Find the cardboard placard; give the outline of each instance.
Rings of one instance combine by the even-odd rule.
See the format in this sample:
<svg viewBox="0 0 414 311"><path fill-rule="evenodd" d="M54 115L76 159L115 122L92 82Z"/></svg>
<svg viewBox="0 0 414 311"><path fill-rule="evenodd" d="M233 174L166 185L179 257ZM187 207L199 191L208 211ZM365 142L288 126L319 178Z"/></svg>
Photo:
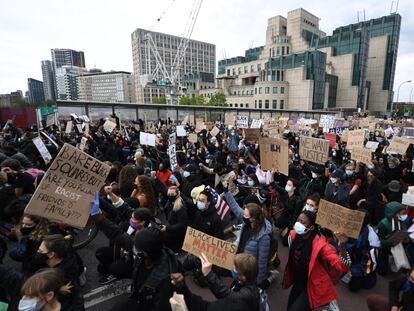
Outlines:
<svg viewBox="0 0 414 311"><path fill-rule="evenodd" d="M51 113L51 114L46 115L45 120L46 127L49 127L55 124L55 113Z"/></svg>
<svg viewBox="0 0 414 311"><path fill-rule="evenodd" d="M255 129L260 129L262 124L262 120L258 119L253 119L251 124L250 128Z"/></svg>
<svg viewBox="0 0 414 311"><path fill-rule="evenodd" d="M349 131L344 131L343 133L342 131L341 137L341 141L343 142L347 142L348 140L348 135Z"/></svg>
<svg viewBox="0 0 414 311"><path fill-rule="evenodd" d="M412 206L414 207L414 195L406 193L403 193L402 200L402 202L401 203L405 205Z"/></svg>
<svg viewBox="0 0 414 311"><path fill-rule="evenodd" d="M140 132L140 144L143 145L147 145L155 147L156 143L156 135L154 134L147 133L143 132Z"/></svg>
<svg viewBox="0 0 414 311"><path fill-rule="evenodd" d="M72 121L68 121L66 124L65 132L66 134L70 134L71 133L73 124Z"/></svg>
<svg viewBox="0 0 414 311"><path fill-rule="evenodd" d="M352 149L356 147L356 148L360 147L361 149L364 145L365 135L366 130L364 129L360 129L362 130L356 130L350 131L348 132L347 149L351 151Z"/></svg>
<svg viewBox="0 0 414 311"><path fill-rule="evenodd" d="M203 252L210 262L215 265L229 270L234 270L234 259L237 249L237 245L233 243L223 240L214 237L188 226L182 248L185 251L196 256L200 256Z"/></svg>
<svg viewBox="0 0 414 311"><path fill-rule="evenodd" d="M184 125L180 125L176 127L177 136L179 137L183 137L187 136L187 133Z"/></svg>
<svg viewBox="0 0 414 311"><path fill-rule="evenodd" d="M248 129L244 129L245 136L245 140L252 143L256 143L259 141L260 137L260 129L258 128L252 128Z"/></svg>
<svg viewBox="0 0 414 311"><path fill-rule="evenodd" d="M355 161L363 163L368 164L372 163L372 153L371 149L363 148L353 148L351 152L351 159Z"/></svg>
<svg viewBox="0 0 414 311"><path fill-rule="evenodd" d="M259 140L261 160L261 168L264 170L277 170L284 175L288 176L288 154L289 150L288 141L280 138L261 137Z"/></svg>
<svg viewBox="0 0 414 311"><path fill-rule="evenodd" d="M313 138L312 137L300 136L299 151L300 159L305 160L324 165L328 161L329 147L329 142L328 140Z"/></svg>
<svg viewBox="0 0 414 311"><path fill-rule="evenodd" d="M323 227L327 228L335 232L339 232L346 235L351 238L356 239L358 238L361 230L365 215L365 213L360 211L354 210L349 209L334 203L321 199L316 219L316 223Z"/></svg>
<svg viewBox="0 0 414 311"><path fill-rule="evenodd" d="M65 144L42 179L25 210L25 213L42 217L60 223L64 223L77 228L83 229L88 221L91 206L90 203L95 197L95 192L100 190L105 183L108 174L110 170L110 166L98 160L76 148L68 144Z"/></svg>
<svg viewBox="0 0 414 311"><path fill-rule="evenodd" d="M210 132L211 136L213 137L217 136L220 132L219 127L218 129L215 125Z"/></svg>
<svg viewBox="0 0 414 311"><path fill-rule="evenodd" d="M52 159L52 157L49 151L40 137L37 137L32 140L33 142L33 143L41 155L46 164L50 162Z"/></svg>
<svg viewBox="0 0 414 311"><path fill-rule="evenodd" d="M236 126L239 128L249 128L249 118L250 117L246 116L237 115L236 120Z"/></svg>
<svg viewBox="0 0 414 311"><path fill-rule="evenodd" d="M90 129L89 123L85 123L85 129L84 133L85 135L89 135Z"/></svg>
<svg viewBox="0 0 414 311"><path fill-rule="evenodd" d="M225 112L225 125L229 125L234 126L235 122L235 113L233 112Z"/></svg>
<svg viewBox="0 0 414 311"><path fill-rule="evenodd" d="M394 136L391 141L390 144L387 149L387 152L391 153L395 153L403 155L405 154L410 144L414 142L414 141L411 140L407 138L397 137L399 136Z"/></svg>
<svg viewBox="0 0 414 311"><path fill-rule="evenodd" d="M188 137L189 141L189 142L193 143L197 143L198 139L198 138L197 134L191 133L190 133Z"/></svg>
<svg viewBox="0 0 414 311"><path fill-rule="evenodd" d="M110 133L115 129L117 125L116 122L114 122L110 120L106 120L106 121L103 125L104 130L109 133Z"/></svg>
<svg viewBox="0 0 414 311"><path fill-rule="evenodd" d="M369 149L373 152L375 152L378 147L379 143L380 142L369 141L367 142L365 147L368 149Z"/></svg>
<svg viewBox="0 0 414 311"><path fill-rule="evenodd" d="M329 132L330 129L335 127L335 116L329 115L321 115L319 121L319 126L323 128L323 131L324 133Z"/></svg>

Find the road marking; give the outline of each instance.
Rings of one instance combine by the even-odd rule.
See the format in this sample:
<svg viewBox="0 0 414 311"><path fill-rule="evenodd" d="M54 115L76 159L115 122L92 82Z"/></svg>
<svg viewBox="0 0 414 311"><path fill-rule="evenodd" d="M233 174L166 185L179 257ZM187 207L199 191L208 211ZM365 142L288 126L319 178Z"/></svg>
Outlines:
<svg viewBox="0 0 414 311"><path fill-rule="evenodd" d="M122 279L114 282L110 284L102 286L92 290L84 295L85 303L85 309L90 308L95 306L101 303L109 300L118 296L129 293L131 283L131 279Z"/></svg>

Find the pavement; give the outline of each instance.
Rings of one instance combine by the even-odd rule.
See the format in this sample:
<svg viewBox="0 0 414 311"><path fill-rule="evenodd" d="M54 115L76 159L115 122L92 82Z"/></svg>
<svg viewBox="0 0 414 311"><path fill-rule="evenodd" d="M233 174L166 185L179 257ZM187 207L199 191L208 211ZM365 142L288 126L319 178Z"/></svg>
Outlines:
<svg viewBox="0 0 414 311"><path fill-rule="evenodd" d="M87 282L83 289L85 300L85 306L87 310L100 311L111 310L112 307L124 299L129 296L129 290L130 280L118 280L110 284L103 286L99 284L99 280L100 276L96 269L98 263L95 257L95 250L99 247L107 245L108 241L102 233L99 233L95 239L88 245L84 248L78 251L81 256L87 269L86 274L87 278ZM341 311L368 311L366 303L366 297L371 294L388 295L388 282L391 277L384 278L378 275L378 282L374 289L370 290L362 290L358 293L351 293L347 288L346 284L340 281L336 287L339 295L338 303ZM286 310L289 291L281 289L281 284L284 268L288 254L288 248L280 244L279 249L279 255L282 262L279 269L279 278L269 287L268 294L270 300L272 311ZM213 301L214 297L209 289L201 288L194 284L190 275L186 279L186 283L193 292L201 296L206 300ZM6 264L19 268L19 264L13 261L6 255L4 262ZM226 280L230 283L230 279ZM12 244L8 246L12 247Z"/></svg>

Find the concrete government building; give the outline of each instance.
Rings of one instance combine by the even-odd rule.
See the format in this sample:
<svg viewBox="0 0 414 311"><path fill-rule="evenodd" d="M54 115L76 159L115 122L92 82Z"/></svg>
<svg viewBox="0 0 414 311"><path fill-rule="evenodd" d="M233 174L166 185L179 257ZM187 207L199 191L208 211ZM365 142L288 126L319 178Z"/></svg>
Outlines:
<svg viewBox="0 0 414 311"><path fill-rule="evenodd" d="M393 96L393 87L401 21L401 15L395 14L336 28L329 37L319 29L319 18L303 9L301 8L288 12L287 18L279 15L268 19L266 34L266 45L246 50L245 55L221 60L218 63L218 73L215 89L205 89L198 91L207 98L216 92L223 92L227 97L228 104L233 107L264 108L302 110L351 108L383 113L390 109Z"/></svg>

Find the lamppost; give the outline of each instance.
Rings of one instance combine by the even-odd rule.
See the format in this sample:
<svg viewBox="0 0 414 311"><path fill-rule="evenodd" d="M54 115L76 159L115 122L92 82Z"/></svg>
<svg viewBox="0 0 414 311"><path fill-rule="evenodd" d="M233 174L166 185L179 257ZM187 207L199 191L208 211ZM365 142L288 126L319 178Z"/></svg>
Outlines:
<svg viewBox="0 0 414 311"><path fill-rule="evenodd" d="M399 101L399 92L402 85L406 83L410 83L413 81L409 80L406 80L408 81L404 81L401 83L400 84L397 91L397 104ZM394 102L392 106L391 113L395 112L394 111Z"/></svg>

